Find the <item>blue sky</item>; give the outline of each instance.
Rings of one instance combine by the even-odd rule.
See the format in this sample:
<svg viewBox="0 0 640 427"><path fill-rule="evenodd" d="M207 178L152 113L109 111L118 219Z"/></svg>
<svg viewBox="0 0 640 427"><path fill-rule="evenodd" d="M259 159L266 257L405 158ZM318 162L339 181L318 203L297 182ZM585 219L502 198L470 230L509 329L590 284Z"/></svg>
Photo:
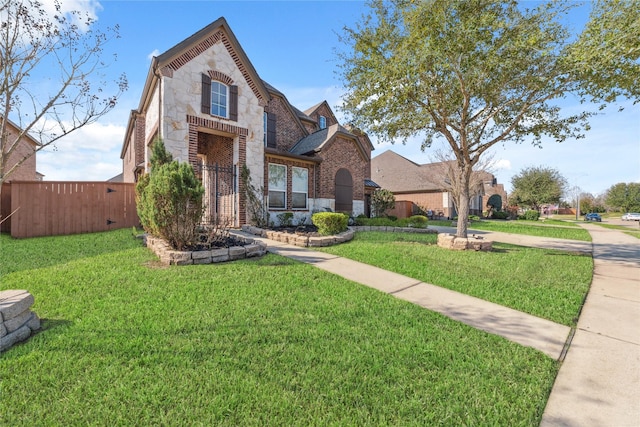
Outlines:
<svg viewBox="0 0 640 427"><path fill-rule="evenodd" d="M337 40L343 26L353 26L367 10L362 1L100 1L62 0L65 7L92 10L101 26L119 25L121 38L110 43L108 49L118 53L118 60L108 68L114 79L124 71L129 79L129 89L121 98L116 108L98 122L62 140L52 149L38 154L38 170L45 174L45 180L105 180L121 172L122 164L119 157L129 112L137 107L152 56L165 51L218 18L224 16L255 68L262 78L285 93L291 103L303 110L326 99L338 117L342 116L338 108L342 92L337 74L336 48L343 48ZM528 144L499 146L494 148L495 176L510 190L511 177L529 166L547 166L558 170L570 183L596 196L617 182L640 182L640 106L627 102L622 114L613 106L591 120L592 129L585 139L562 143L546 142L541 150ZM421 151L419 141L409 144L381 145L372 137L375 148L374 156L390 149L420 164L434 161L433 150ZM588 9L586 5L572 16L572 26L579 31L584 23ZM566 108L576 108L568 102Z"/></svg>

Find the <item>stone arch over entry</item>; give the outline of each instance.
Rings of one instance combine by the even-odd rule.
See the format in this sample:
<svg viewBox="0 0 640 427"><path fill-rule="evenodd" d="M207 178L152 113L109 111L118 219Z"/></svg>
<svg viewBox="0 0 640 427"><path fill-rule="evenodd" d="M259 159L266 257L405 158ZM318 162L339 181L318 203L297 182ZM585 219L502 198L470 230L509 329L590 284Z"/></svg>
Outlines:
<svg viewBox="0 0 640 427"><path fill-rule="evenodd" d="M351 173L346 169L342 168L337 171L335 178L335 212L343 212L351 214L353 210L353 181Z"/></svg>

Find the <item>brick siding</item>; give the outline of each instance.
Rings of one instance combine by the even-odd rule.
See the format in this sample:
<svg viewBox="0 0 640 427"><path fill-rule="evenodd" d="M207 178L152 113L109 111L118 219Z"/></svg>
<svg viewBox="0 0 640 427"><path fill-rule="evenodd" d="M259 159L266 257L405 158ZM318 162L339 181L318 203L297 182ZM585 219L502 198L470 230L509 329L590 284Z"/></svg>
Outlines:
<svg viewBox="0 0 640 427"><path fill-rule="evenodd" d="M28 139L23 137L15 151L8 156L6 164L5 172L7 172L20 161L27 156L29 157L7 177L6 181L23 181L21 180L32 181L37 180L36 173L36 156L34 153L34 147ZM8 136L10 141L14 140L18 133L16 129L15 129L7 123Z"/></svg>
<svg viewBox="0 0 640 427"><path fill-rule="evenodd" d="M364 200L364 186L365 172L368 162L363 156L353 140L338 136L329 144L322 149L322 159L319 182L319 197L332 199L335 198L335 177L338 170L342 168L349 170L353 180L353 200Z"/></svg>
<svg viewBox="0 0 640 427"><path fill-rule="evenodd" d="M276 115L276 148L283 151L289 151L296 143L307 135L303 129L299 126L298 122L286 105L286 101L282 98L278 96L273 96L266 109L267 112Z"/></svg>

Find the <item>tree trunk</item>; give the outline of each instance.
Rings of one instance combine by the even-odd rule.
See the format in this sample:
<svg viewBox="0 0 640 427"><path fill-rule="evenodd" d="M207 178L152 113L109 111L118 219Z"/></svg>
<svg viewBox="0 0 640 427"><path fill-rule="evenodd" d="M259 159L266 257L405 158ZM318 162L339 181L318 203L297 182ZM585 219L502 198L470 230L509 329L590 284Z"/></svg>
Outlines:
<svg viewBox="0 0 640 427"><path fill-rule="evenodd" d="M467 238L468 234L468 225L470 204L470 180L472 169L470 165L466 171L467 167L460 174L458 185L459 190L457 203L458 213L457 230L456 237Z"/></svg>
<svg viewBox="0 0 640 427"><path fill-rule="evenodd" d="M461 194L460 200L458 202L458 212L457 229L456 236L459 237L466 238L468 234L469 205L469 198Z"/></svg>

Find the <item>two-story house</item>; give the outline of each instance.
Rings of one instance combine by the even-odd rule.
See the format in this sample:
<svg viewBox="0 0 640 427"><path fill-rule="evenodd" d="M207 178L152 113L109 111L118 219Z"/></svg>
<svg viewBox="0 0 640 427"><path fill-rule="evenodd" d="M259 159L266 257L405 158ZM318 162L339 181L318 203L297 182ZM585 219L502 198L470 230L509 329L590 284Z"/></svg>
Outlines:
<svg viewBox="0 0 640 427"><path fill-rule="evenodd" d="M167 149L177 160L191 163L201 178L206 190L205 201L206 205L205 222L222 216L236 226L249 222L246 200L241 196L239 174L244 165L249 169L252 183L259 188L272 220L276 221L277 213L292 212L299 218L308 217L315 211L330 210L355 214L368 213L368 196L377 186L370 180L371 142L366 134L339 123L327 102L321 102L303 112L289 103L285 95L261 79L224 18L220 18L152 60L138 108L131 112L121 153L124 182L135 182L139 175L148 171L151 144L158 138L162 139Z"/></svg>

